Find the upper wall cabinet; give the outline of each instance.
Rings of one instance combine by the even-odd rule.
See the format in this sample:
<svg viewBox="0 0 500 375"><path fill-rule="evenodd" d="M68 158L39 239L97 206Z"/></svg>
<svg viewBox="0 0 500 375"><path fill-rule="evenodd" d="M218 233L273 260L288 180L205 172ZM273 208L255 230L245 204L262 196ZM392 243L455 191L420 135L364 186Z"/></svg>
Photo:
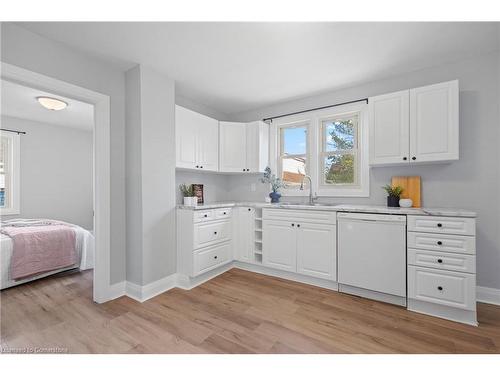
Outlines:
<svg viewBox="0 0 500 375"><path fill-rule="evenodd" d="M219 153L220 157L219 162L220 172L251 172L249 173L263 172L269 161L269 129L266 123L259 121L248 123L226 122L221 121L219 129Z"/></svg>
<svg viewBox="0 0 500 375"><path fill-rule="evenodd" d="M369 98L369 145L370 163L373 165L408 163L409 157L409 90L407 90Z"/></svg>
<svg viewBox="0 0 500 375"><path fill-rule="evenodd" d="M415 163L424 163L457 160L459 156L458 148L459 144L459 109L458 98L459 94L458 80L432 85L369 98L370 125L370 164L374 166L381 165L391 165Z"/></svg>
<svg viewBox="0 0 500 375"><path fill-rule="evenodd" d="M199 170L218 171L218 121L198 113L176 105L176 167Z"/></svg>
<svg viewBox="0 0 500 375"><path fill-rule="evenodd" d="M459 160L459 93L458 80L412 89L410 91L410 151L411 161L422 162Z"/></svg>

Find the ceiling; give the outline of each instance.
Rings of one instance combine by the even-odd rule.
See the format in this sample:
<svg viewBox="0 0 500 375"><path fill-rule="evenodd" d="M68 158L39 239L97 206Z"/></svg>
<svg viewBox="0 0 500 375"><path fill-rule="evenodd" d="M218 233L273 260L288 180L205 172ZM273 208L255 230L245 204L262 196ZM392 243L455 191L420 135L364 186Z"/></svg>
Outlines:
<svg viewBox="0 0 500 375"><path fill-rule="evenodd" d="M140 62L175 79L177 92L182 96L226 114L233 114L289 100L329 91L471 57L499 49L499 29L497 23L443 23L354 23L350 22L314 23L189 23L55 23L20 23L19 25L39 34L103 58L125 70Z"/></svg>
<svg viewBox="0 0 500 375"><path fill-rule="evenodd" d="M14 83L6 80L1 80L1 113L3 115L56 125L64 126L86 130L93 130L93 105L71 99ZM64 101L69 104L64 110L56 111L49 110L41 106L36 99L39 96L47 96L56 98Z"/></svg>

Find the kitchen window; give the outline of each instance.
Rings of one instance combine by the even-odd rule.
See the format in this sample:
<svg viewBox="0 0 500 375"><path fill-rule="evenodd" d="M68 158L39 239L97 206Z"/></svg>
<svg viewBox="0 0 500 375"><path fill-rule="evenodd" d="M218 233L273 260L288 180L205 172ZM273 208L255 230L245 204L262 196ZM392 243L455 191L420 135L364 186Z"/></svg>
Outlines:
<svg viewBox="0 0 500 375"><path fill-rule="evenodd" d="M3 132L0 136L0 215L11 215L20 213L19 206L19 176L20 152L19 135L15 134L8 134Z"/></svg>
<svg viewBox="0 0 500 375"><path fill-rule="evenodd" d="M300 185L305 174L311 176L313 193L319 196L332 197L369 197L368 131L367 103L356 103L347 105L303 113L275 119L271 124L271 155L275 155L275 163L271 160L271 169L276 170L288 186L282 192L283 196L291 195L300 196L309 194L309 186L305 184L304 189L300 191Z"/></svg>
<svg viewBox="0 0 500 375"><path fill-rule="evenodd" d="M320 162L320 172L319 177L321 185L330 186L338 185L347 186L357 185L359 181L359 169L358 140L358 114L354 114L343 117L337 117L321 121L321 139Z"/></svg>
<svg viewBox="0 0 500 375"><path fill-rule="evenodd" d="M307 154L308 149L307 145L308 131L308 123L300 123L298 124L284 124L279 127L280 148L278 172L283 181L287 184L287 189L297 189L300 185L306 172L307 166Z"/></svg>

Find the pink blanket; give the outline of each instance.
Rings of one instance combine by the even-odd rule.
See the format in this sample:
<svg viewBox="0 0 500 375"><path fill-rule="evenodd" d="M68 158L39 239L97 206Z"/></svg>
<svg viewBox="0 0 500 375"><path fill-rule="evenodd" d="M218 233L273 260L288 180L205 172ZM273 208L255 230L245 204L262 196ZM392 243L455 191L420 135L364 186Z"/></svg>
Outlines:
<svg viewBox="0 0 500 375"><path fill-rule="evenodd" d="M68 267L77 263L76 238L75 230L70 226L62 224L51 224L47 225L27 226L15 227L17 226L3 226L1 231L13 239L13 251L11 259L11 277L15 280L58 269Z"/></svg>

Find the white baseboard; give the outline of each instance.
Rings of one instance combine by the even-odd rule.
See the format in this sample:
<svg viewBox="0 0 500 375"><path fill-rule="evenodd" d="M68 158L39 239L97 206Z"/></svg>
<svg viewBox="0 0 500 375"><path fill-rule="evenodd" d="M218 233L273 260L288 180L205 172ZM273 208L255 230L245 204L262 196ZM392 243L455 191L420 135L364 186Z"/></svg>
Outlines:
<svg viewBox="0 0 500 375"><path fill-rule="evenodd" d="M481 302L491 304L500 305L500 289L499 289L477 286L476 289L476 298L478 302Z"/></svg>
<svg viewBox="0 0 500 375"><path fill-rule="evenodd" d="M213 270L207 272L199 276L195 277L190 277L186 275L178 274L177 281L177 287L182 289L189 290L208 281L209 280L226 272L234 267L232 262L230 262Z"/></svg>
<svg viewBox="0 0 500 375"><path fill-rule="evenodd" d="M106 301L112 300L120 297L124 295L125 295L126 285L126 281L123 281L110 285L106 294Z"/></svg>
<svg viewBox="0 0 500 375"><path fill-rule="evenodd" d="M125 291L127 296L140 302L143 302L175 287L177 287L178 283L179 275L177 274L173 274L164 278L143 286L141 286L131 282L126 282Z"/></svg>

